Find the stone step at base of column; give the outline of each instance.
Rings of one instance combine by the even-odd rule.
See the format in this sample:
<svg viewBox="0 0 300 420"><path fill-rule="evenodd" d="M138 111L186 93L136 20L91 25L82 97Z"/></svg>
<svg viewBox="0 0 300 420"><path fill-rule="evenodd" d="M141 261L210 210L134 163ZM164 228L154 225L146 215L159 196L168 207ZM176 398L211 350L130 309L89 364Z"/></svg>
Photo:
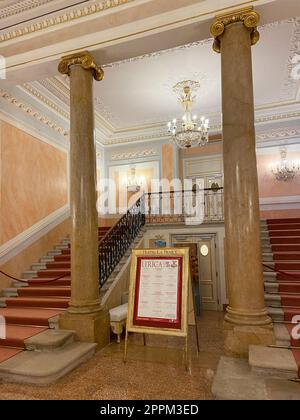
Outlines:
<svg viewBox="0 0 300 420"><path fill-rule="evenodd" d="M284 322L284 312L281 308L267 307L268 313L270 317L271 317L273 321L278 322Z"/></svg>
<svg viewBox="0 0 300 420"><path fill-rule="evenodd" d="M95 344L74 342L52 352L28 351L24 351L12 358L0 364L0 379L4 381L40 385L44 385L54 383L77 367L91 358L95 353L97 345Z"/></svg>
<svg viewBox="0 0 300 420"><path fill-rule="evenodd" d="M59 348L61 348L74 342L75 340L75 331L68 331L57 329L51 329L43 332L25 340L24 342L26 350L31 351L41 351L48 352L53 351Z"/></svg>
<svg viewBox="0 0 300 420"><path fill-rule="evenodd" d="M251 367L252 372L259 374L269 375L271 377L289 379L296 379L298 376L298 367L295 360L291 350L279 348L268 347L251 345L249 349L249 363Z"/></svg>
<svg viewBox="0 0 300 420"><path fill-rule="evenodd" d="M286 379L278 378L270 378L269 374L258 374L252 371L247 360L227 357L221 357L213 383L212 392L216 400L249 401L263 400L270 401L283 401L300 400L299 384Z"/></svg>
<svg viewBox="0 0 300 420"><path fill-rule="evenodd" d="M287 328L284 324L279 323L275 323L274 326L274 330L276 341L276 345L279 346L286 347L290 347L291 345L291 338Z"/></svg>

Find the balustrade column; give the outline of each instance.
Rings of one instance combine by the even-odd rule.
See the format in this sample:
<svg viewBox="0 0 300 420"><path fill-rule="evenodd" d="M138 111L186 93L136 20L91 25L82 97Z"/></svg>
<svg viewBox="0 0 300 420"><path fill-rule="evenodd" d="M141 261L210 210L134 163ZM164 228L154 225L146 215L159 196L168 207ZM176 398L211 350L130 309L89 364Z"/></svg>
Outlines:
<svg viewBox="0 0 300 420"><path fill-rule="evenodd" d="M94 132L93 83L93 79L99 81L103 79L104 72L94 61L93 57L87 52L82 52L74 55L63 57L59 67L59 72L68 75L70 79L70 110L71 118L70 141L70 170L71 192L71 219L72 223L71 240L71 300L69 309L60 319L60 328L75 330L80 341L95 342L102 347L109 342L109 325L107 313L101 309L99 294L99 268L98 245L98 217L96 205L96 156Z"/></svg>
<svg viewBox="0 0 300 420"><path fill-rule="evenodd" d="M222 75L223 146L224 172L224 197L226 244L226 263L228 276L229 300L229 305L225 319L225 328L226 332L225 343L228 352L239 355L246 355L250 344L273 344L273 338L272 324L266 309L264 299L264 289L260 232L260 217L257 166L256 159L252 65L251 46L258 42L259 38L257 27L259 20L259 15L251 7L217 17L210 30L215 38L214 50L221 53Z"/></svg>

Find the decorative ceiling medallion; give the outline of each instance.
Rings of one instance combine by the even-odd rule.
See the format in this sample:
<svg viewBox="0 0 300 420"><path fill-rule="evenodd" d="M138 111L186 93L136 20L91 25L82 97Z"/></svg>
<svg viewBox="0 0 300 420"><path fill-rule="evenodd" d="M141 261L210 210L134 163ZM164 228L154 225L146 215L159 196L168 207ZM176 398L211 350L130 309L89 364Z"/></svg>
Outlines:
<svg viewBox="0 0 300 420"><path fill-rule="evenodd" d="M68 23L89 16L99 13L109 9L114 8L134 1L136 0L104 0L82 8L67 11L62 15L58 16L54 16L44 20L36 23L32 23L31 25L14 30L0 35L0 42L4 42L26 35L40 31L55 26Z"/></svg>
<svg viewBox="0 0 300 420"><path fill-rule="evenodd" d="M151 157L159 155L158 154L157 150L153 149L149 149L140 151L142 150L137 151L129 152L114 154L111 157L111 161L118 161L135 159L142 158L146 158Z"/></svg>
<svg viewBox="0 0 300 420"><path fill-rule="evenodd" d="M45 116L43 115L26 104L15 98L8 93L0 89L0 97L10 103L38 121L46 125L57 132L61 135L65 137L69 135L68 131L58 125L56 122L52 121Z"/></svg>

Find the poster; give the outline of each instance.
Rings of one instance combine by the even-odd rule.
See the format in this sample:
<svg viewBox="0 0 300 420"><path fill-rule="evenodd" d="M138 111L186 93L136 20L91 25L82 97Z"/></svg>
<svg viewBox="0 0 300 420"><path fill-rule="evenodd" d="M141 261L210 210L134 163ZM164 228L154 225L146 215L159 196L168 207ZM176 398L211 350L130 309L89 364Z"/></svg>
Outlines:
<svg viewBox="0 0 300 420"><path fill-rule="evenodd" d="M137 262L137 271L133 325L140 325L154 327L164 327L168 328L181 329L181 312L182 290L182 273L183 257L138 257Z"/></svg>

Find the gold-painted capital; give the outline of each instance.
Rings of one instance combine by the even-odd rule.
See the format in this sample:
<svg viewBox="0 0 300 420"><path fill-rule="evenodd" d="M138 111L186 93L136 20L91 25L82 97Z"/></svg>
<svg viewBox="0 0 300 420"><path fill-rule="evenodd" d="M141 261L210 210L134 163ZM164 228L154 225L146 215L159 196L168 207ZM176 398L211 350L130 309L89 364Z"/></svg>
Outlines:
<svg viewBox="0 0 300 420"><path fill-rule="evenodd" d="M260 36L257 27L260 20L260 16L257 12L253 10L253 7L250 7L242 9L222 15L217 15L215 21L211 27L211 33L214 38L214 43L213 48L215 52L220 53L221 51L221 38L225 31L227 26L235 23L242 22L246 28L250 31L251 41L252 45L255 45L259 40Z"/></svg>
<svg viewBox="0 0 300 420"><path fill-rule="evenodd" d="M95 80L99 81L103 80L104 76L104 72L102 68L98 66L93 57L89 52L85 51L78 53L63 57L59 65L58 69L61 74L65 74L70 75L70 67L74 65L80 65L83 69L91 71Z"/></svg>

